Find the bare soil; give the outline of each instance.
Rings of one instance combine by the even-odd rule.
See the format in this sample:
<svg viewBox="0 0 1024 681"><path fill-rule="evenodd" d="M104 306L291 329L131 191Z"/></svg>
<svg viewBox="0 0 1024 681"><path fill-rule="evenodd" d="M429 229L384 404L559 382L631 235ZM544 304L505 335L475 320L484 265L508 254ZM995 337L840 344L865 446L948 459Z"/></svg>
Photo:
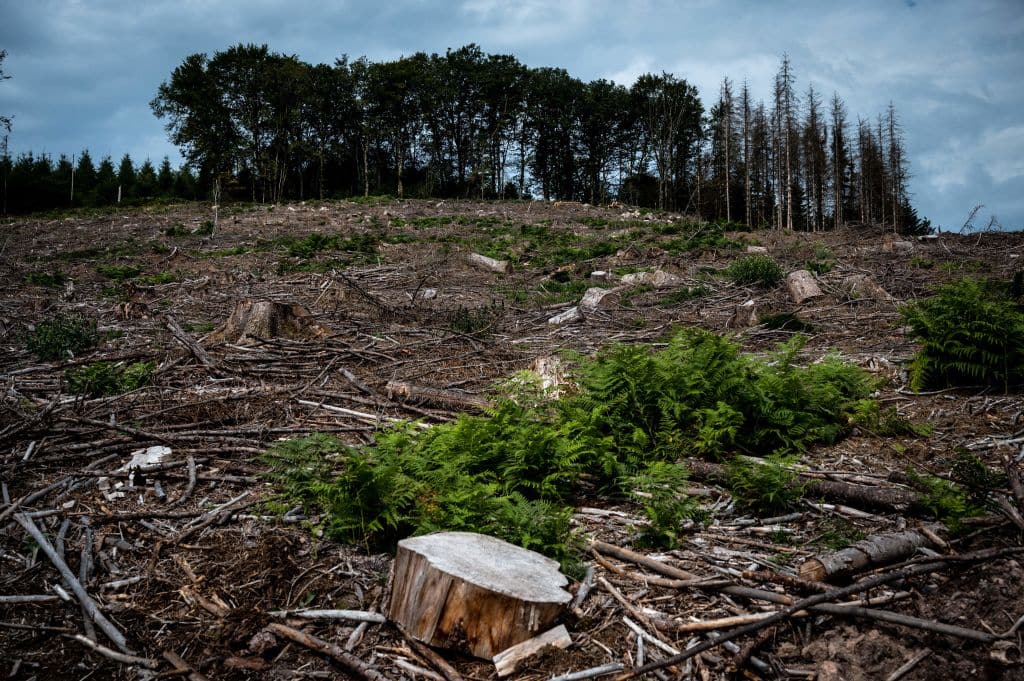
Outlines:
<svg viewBox="0 0 1024 681"><path fill-rule="evenodd" d="M905 365L915 351L897 307L961 276L1010 277L1023 266L1024 234L948 235L910 242L868 225L820 234L729 233L739 246L689 249L679 242L684 216L572 204L403 201L226 207L213 234L202 235L210 206L184 205L0 222L0 478L3 482L0 596L52 595L62 579L12 516L29 511L138 655L159 660L169 650L210 679L302 679L344 675L328 661L303 647L260 634L274 610L304 608L380 609L385 602L391 558L316 537L314 516L268 516L259 502L272 494L258 455L277 439L329 431L354 444L368 443L378 418L449 420L453 410L387 396L388 380L473 395L484 395L500 380L566 348L588 353L614 342L658 343L678 326L696 326L731 335L749 351L763 352L795 333L788 328L736 327L736 305L752 299L760 316L795 313L809 339L801 357L810 362L833 350L887 380L878 400L912 420L934 426L929 437L881 437L865 432L809 453L802 462L825 477L889 485L888 474L912 469L947 476L959 448L967 448L994 468L1023 454L1024 397L978 388L915 395L905 388ZM920 651L931 651L902 679L1023 679L1024 669L994 659L991 646L893 625L816 615L782 625L754 653L773 670L729 672L729 654L715 649L667 677L884 679ZM740 516L723 490L709 488L713 524L691 529L681 547L658 557L699 575L722 576L750 569L792 570L834 540L918 525L920 518L870 509L866 515L807 506L796 519L770 525ZM19 679L134 679L139 669L98 655L68 635L87 632L77 602L3 603L0 598L0 673ZM870 594L909 593L885 609L975 629L1003 632L1021 618L1024 601L1023 557L1012 556L926 575ZM597 586L568 624L575 645L538 660L517 678L537 679L612 662L633 666L637 648L620 604ZM759 611L764 605L719 594L652 587L601 567L597 570L652 620L686 622ZM718 274L749 245L761 245L789 271L817 264L824 296L794 306L783 285L769 291L738 287ZM309 338L205 339L245 300L270 300L306 308L321 331ZM156 363L152 384L124 395L88 398L68 394L65 372L100 360ZM24 339L38 324L59 314L97 321L102 344L66 361L42 362L27 351ZM668 286L619 289L574 323L553 326L547 320L577 303L593 272L621 273L661 269L680 278ZM643 521L638 509L620 500L593 499L575 516L580 533L625 547L636 541ZM430 667L390 625L373 625L353 641L352 653L393 679L413 677L397 661ZM1021 534L995 513L956 536L952 551L1021 546ZM173 462L195 461L198 478L189 494L186 464L131 479L118 470L134 450L169 445ZM893 300L851 300L841 282L852 274L869 274ZM355 622L296 623L341 647L351 638ZM291 255L287 245L314 233L345 240L340 249ZM472 250L516 259L510 275L471 266L464 257ZM496 679L491 663L447 655L465 679ZM171 335L168 315L207 352L209 365ZM700 634L666 635L664 640L679 650ZM331 412L318 404L345 408L368 416ZM113 267L138 269L121 281ZM49 287L39 274L63 274ZM577 250L547 248L554 240Z"/></svg>

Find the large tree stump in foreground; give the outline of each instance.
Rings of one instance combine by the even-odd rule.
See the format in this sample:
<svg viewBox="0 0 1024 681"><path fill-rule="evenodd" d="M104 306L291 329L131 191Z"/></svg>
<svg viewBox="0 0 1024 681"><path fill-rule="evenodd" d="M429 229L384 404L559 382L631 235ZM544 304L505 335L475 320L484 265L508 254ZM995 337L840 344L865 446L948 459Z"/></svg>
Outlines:
<svg viewBox="0 0 1024 681"><path fill-rule="evenodd" d="M401 625L410 636L430 645L462 651L486 659L549 628L572 597L562 588L568 583L555 561L490 536L461 532L447 532L405 539L399 543L395 561L389 618Z"/></svg>
<svg viewBox="0 0 1024 681"><path fill-rule="evenodd" d="M294 340L317 338L327 335L326 330L317 324L307 310L301 305L265 300L243 300L237 304L227 321L207 337L214 342L243 342L256 338L277 338L282 337Z"/></svg>

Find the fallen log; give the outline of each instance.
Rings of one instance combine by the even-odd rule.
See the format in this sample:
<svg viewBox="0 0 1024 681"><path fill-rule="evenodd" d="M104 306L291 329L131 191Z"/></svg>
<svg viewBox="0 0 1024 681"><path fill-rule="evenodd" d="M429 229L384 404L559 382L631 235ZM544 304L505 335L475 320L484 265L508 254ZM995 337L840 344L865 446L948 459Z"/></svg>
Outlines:
<svg viewBox="0 0 1024 681"><path fill-rule="evenodd" d="M438 406L444 408L452 408L462 411L481 411L487 409L490 405L488 400L475 395L416 385L401 381L389 381L385 387L385 391L389 398L393 399L397 398L417 404L422 404Z"/></svg>
<svg viewBox="0 0 1024 681"><path fill-rule="evenodd" d="M399 542L393 568L393 591L388 615L410 636L429 645L460 650L490 661L496 654L532 637L550 627L571 599L571 595L562 588L569 582L559 571L557 562L490 536L463 532L447 532L405 539Z"/></svg>
<svg viewBox="0 0 1024 681"><path fill-rule="evenodd" d="M358 658L333 644L301 631L279 623L271 623L265 628L270 632L288 639L326 656L330 658L345 670L349 674L365 681L388 681L387 677Z"/></svg>
<svg viewBox="0 0 1024 681"><path fill-rule="evenodd" d="M603 299L608 295L616 291L618 289L595 287L587 289L584 294L579 303L579 308L583 311L590 313L596 311L601 305Z"/></svg>
<svg viewBox="0 0 1024 681"><path fill-rule="evenodd" d="M829 498L851 504L872 508L882 508L892 510L902 510L917 505L920 499L919 494L911 490L864 485L800 476L799 481L792 484L803 487L806 496ZM724 466L689 458L685 463L692 479L727 485L730 480Z"/></svg>
<svg viewBox="0 0 1024 681"><path fill-rule="evenodd" d="M930 537L918 530L909 530L904 532L879 534L857 542L848 547L826 554L810 558L799 567L800 578L817 582L831 581L857 573L866 569L896 562L912 556L918 548L934 545Z"/></svg>
<svg viewBox="0 0 1024 681"><path fill-rule="evenodd" d="M476 253L471 253L467 255L467 260L473 265L495 272L503 274L510 274L513 269L511 262L503 260L494 259L484 255Z"/></svg>
<svg viewBox="0 0 1024 681"><path fill-rule="evenodd" d="M578 306L574 306L563 312L548 319L548 324L554 326L565 324L583 319L583 315Z"/></svg>

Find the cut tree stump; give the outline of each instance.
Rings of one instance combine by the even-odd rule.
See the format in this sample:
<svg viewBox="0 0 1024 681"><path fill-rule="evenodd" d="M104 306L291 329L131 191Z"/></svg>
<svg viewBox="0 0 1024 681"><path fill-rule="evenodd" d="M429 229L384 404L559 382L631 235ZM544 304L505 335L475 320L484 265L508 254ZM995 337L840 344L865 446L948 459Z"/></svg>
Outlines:
<svg viewBox="0 0 1024 681"><path fill-rule="evenodd" d="M846 548L827 554L810 558L799 567L800 578L820 582L826 582L855 574L869 567L876 567L908 558L914 554L919 547L929 547L934 544L928 534L915 530L909 530L904 532L879 534L857 542Z"/></svg>
<svg viewBox="0 0 1024 681"><path fill-rule="evenodd" d="M599 287L593 287L586 290L579 304L579 308L583 311L588 312L594 312L600 307L603 299L608 295L616 291L616 289L603 288Z"/></svg>
<svg viewBox="0 0 1024 681"><path fill-rule="evenodd" d="M797 270L790 273L787 277L787 288L794 302L799 305L810 299L822 296L823 294L814 277L808 270Z"/></svg>
<svg viewBox="0 0 1024 681"><path fill-rule="evenodd" d="M745 328L755 326L760 322L757 310L756 303L752 298L746 301L737 305L732 316L728 324L728 328Z"/></svg>
<svg viewBox="0 0 1024 681"><path fill-rule="evenodd" d="M238 303L225 323L209 335L208 340L215 342L243 343L258 338L285 338L296 340L319 338L329 335L325 329L317 324L306 308L301 305L284 303L267 300L245 300Z"/></svg>
<svg viewBox="0 0 1024 681"><path fill-rule="evenodd" d="M480 658L491 659L498 653L529 639L550 627L572 598L563 588L569 581L559 571L558 562L490 536L463 532L447 532L405 539L399 542L394 564L393 585L389 618L399 624L409 636L430 645L469 653Z"/></svg>
<svg viewBox="0 0 1024 681"><path fill-rule="evenodd" d="M842 280L841 287L846 294L852 300L866 300L889 301L893 300L892 296L871 277L863 274L855 274L847 277Z"/></svg>

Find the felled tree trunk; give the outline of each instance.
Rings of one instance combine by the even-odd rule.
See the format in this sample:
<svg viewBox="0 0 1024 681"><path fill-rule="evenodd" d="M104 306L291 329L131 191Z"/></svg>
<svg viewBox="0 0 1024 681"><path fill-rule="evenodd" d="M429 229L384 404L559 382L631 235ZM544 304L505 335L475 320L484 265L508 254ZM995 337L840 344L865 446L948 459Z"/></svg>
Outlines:
<svg viewBox="0 0 1024 681"><path fill-rule="evenodd" d="M787 276L786 285L791 297L796 304L801 304L806 301L824 295L814 277L808 270L797 270L792 272Z"/></svg>
<svg viewBox="0 0 1024 681"><path fill-rule="evenodd" d="M806 497L823 497L840 501L857 507L880 508L895 510L904 510L919 503L920 497L915 491L892 487L869 486L810 477L802 477L792 484L803 488ZM728 485L729 479L725 466L689 458L685 463L692 479Z"/></svg>
<svg viewBox="0 0 1024 681"><path fill-rule="evenodd" d="M322 337L328 334L326 330L317 324L304 306L265 300L245 300L237 303L227 322L211 333L208 339L214 342L244 342L257 338L277 338L281 337L298 340Z"/></svg>
<svg viewBox="0 0 1024 681"><path fill-rule="evenodd" d="M851 575L870 567L888 564L910 557L918 548L932 545L931 539L923 533L914 530L904 532L880 534L857 542L850 546L832 553L814 557L806 561L800 566L799 573L801 578L820 582L833 580Z"/></svg>
<svg viewBox="0 0 1024 681"><path fill-rule="evenodd" d="M423 404L439 406L443 408L452 408L462 411L482 411L490 406L489 401L476 395L462 393L425 386L420 386L401 381L390 381L385 385L385 390L389 397L418 404Z"/></svg>
<svg viewBox="0 0 1024 681"><path fill-rule="evenodd" d="M389 618L399 624L412 637L430 645L457 650L487 659L548 629L572 597L562 588L568 583L555 561L490 536L461 532L447 532L405 539L399 543L395 561Z"/></svg>
<svg viewBox="0 0 1024 681"><path fill-rule="evenodd" d="M473 265L499 273L508 274L512 272L513 268L511 262L492 258L476 253L471 253L467 255L467 260Z"/></svg>

